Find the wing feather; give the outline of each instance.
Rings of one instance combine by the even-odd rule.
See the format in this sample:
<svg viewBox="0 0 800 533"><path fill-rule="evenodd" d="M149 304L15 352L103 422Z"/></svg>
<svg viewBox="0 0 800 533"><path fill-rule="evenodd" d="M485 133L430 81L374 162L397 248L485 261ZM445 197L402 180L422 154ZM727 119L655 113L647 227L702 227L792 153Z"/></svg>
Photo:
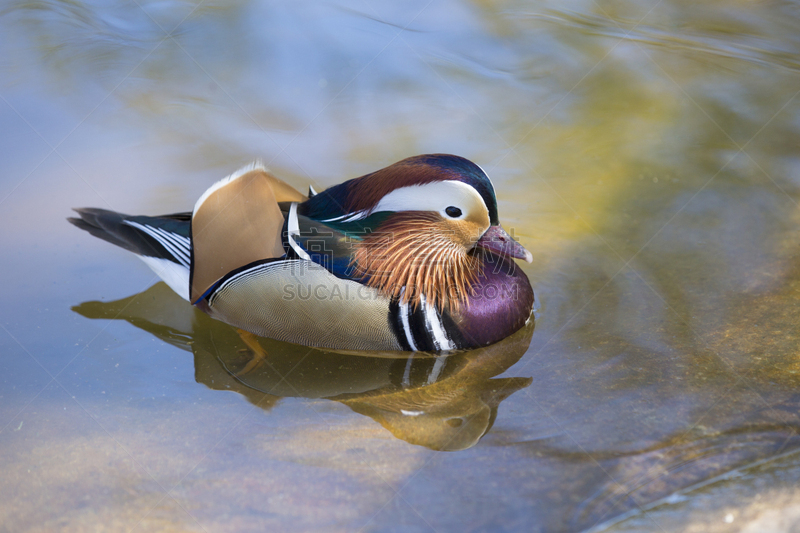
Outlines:
<svg viewBox="0 0 800 533"><path fill-rule="evenodd" d="M191 301L196 302L218 280L230 272L256 261L283 256L282 231L285 219L277 202L303 202L306 197L270 173L264 167L250 166L216 183L197 201L192 218L192 240L193 254L191 278Z"/></svg>

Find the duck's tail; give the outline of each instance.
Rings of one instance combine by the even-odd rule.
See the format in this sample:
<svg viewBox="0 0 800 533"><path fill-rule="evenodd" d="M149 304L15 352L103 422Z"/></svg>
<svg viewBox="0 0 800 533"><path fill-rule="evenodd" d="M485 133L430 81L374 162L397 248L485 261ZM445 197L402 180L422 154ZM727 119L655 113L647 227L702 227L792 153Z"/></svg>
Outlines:
<svg viewBox="0 0 800 533"><path fill-rule="evenodd" d="M69 222L99 238L133 252L149 266L177 293L185 299L189 300L189 283L192 253L190 235L191 213L182 213L152 217L146 216L132 216L98 208L79 208L75 210L81 218L68 217Z"/></svg>

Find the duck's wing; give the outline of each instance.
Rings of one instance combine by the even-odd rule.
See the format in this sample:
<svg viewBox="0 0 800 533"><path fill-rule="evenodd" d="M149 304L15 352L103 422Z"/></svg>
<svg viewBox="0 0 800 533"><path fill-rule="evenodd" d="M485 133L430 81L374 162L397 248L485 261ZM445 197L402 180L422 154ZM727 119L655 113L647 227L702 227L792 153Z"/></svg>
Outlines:
<svg viewBox="0 0 800 533"><path fill-rule="evenodd" d="M322 266L337 277L344 279L352 279L351 274L354 269L352 264L353 244L359 240L359 236L353 236L322 222L297 214L293 209L286 213L286 228L284 233L287 237L287 244L293 257L309 260Z"/></svg>
<svg viewBox="0 0 800 533"><path fill-rule="evenodd" d="M256 261L284 256L282 235L285 219L277 202L302 202L306 200L305 196L260 166L253 165L245 168L216 183L203 194L196 204L192 216L192 262L190 285L191 302L196 302L221 278L231 272Z"/></svg>
<svg viewBox="0 0 800 533"><path fill-rule="evenodd" d="M133 216L98 208L74 208L80 218L68 217L69 222L97 237L139 255L168 259L177 262L183 262L184 256L187 267L189 258L188 247L190 213L180 213L156 216ZM165 236L149 232L141 230L141 226L154 228ZM177 246L171 241L185 239L186 243L181 242Z"/></svg>
<svg viewBox="0 0 800 533"><path fill-rule="evenodd" d="M75 210L81 218L68 218L69 222L99 238L133 252L160 276L170 287L184 299L189 299L190 252L190 213L180 213L153 217L149 216L132 216L112 211L95 208L80 208Z"/></svg>
<svg viewBox="0 0 800 533"><path fill-rule="evenodd" d="M390 214L385 212L373 214L362 219L347 222L319 220L298 214L299 209L287 202L280 204L287 221L283 232L286 237L286 247L292 257L309 260L322 266L339 278L363 282L363 274L358 268L354 258L355 246L368 235L378 230L380 225Z"/></svg>

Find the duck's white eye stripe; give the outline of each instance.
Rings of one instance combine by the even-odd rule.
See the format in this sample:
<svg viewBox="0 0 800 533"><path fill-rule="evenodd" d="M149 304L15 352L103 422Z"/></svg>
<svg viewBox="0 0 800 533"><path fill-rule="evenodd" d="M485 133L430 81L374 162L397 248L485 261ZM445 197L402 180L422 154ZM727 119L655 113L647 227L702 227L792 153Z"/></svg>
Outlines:
<svg viewBox="0 0 800 533"><path fill-rule="evenodd" d="M370 212L391 211L433 211L443 213L449 206L457 206L463 211L470 214L474 214L482 211L488 214L488 209L479 193L471 186L462 182L451 180L446 180L420 185L415 185L399 188L385 195Z"/></svg>

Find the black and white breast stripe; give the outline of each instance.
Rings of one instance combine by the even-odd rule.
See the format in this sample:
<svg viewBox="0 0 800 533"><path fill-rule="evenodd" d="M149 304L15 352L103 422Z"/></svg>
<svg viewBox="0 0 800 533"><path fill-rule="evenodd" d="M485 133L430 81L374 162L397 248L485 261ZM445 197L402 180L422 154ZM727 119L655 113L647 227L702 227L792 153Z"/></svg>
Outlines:
<svg viewBox="0 0 800 533"><path fill-rule="evenodd" d="M291 267L291 263L298 263L297 269L301 269L305 263L304 261L292 260L287 260L280 258L271 258L273 259L262 260L235 270L226 275L211 292L208 297L209 306L213 307L215 301L227 288L236 285L248 277L271 269Z"/></svg>
<svg viewBox="0 0 800 533"><path fill-rule="evenodd" d="M401 303L405 290L403 287L398 301L393 301L390 307L390 319L399 341L404 350L413 351L445 351L457 349L458 345L446 329L439 311L422 296L420 304L415 308L407 302Z"/></svg>
<svg viewBox="0 0 800 533"><path fill-rule="evenodd" d="M123 223L138 229L156 240L166 251L170 253L176 262L189 269L191 255L189 238L181 235L169 232L163 229L129 220L125 220Z"/></svg>

